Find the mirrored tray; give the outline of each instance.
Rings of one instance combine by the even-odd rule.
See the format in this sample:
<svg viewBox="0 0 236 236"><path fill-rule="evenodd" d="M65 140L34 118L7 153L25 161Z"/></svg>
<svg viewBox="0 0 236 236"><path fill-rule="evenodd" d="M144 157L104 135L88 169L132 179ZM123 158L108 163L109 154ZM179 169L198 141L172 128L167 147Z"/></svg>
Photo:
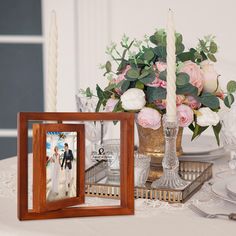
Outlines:
<svg viewBox="0 0 236 236"><path fill-rule="evenodd" d="M172 203L183 203L191 197L195 193L200 189L204 182L209 180L212 176L212 163L202 162L180 161L180 168L179 175L185 180L190 182L185 188L180 190L164 189L154 189L150 187L152 182L148 180L146 183L145 187L135 187L135 198L149 199L158 200L164 201ZM107 169L106 161L101 161L86 170L85 177L85 192L87 196L102 197L107 198L120 199L120 187L116 185L104 184L104 179L106 179L106 167Z"/></svg>

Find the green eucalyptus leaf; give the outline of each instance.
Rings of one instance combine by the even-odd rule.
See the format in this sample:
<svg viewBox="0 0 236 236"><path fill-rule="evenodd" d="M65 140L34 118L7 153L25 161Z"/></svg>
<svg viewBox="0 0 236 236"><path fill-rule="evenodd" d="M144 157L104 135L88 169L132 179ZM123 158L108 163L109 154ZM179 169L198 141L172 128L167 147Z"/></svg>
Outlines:
<svg viewBox="0 0 236 236"><path fill-rule="evenodd" d="M130 81L126 80L123 80L123 83L121 85L121 90L123 94L126 90L127 92L127 88L128 89L130 85Z"/></svg>
<svg viewBox="0 0 236 236"><path fill-rule="evenodd" d="M148 61L148 62L152 60L153 59L155 55L151 48L149 48L145 50L144 55L144 59Z"/></svg>
<svg viewBox="0 0 236 236"><path fill-rule="evenodd" d="M216 58L213 54L209 53L208 52L207 56L212 62L216 62L218 60Z"/></svg>
<svg viewBox="0 0 236 236"><path fill-rule="evenodd" d="M91 98L93 95L93 93L89 87L88 87L85 92L86 96L87 97Z"/></svg>
<svg viewBox="0 0 236 236"><path fill-rule="evenodd" d="M97 95L99 99L100 100L101 100L105 99L104 92L103 91L97 83L96 87Z"/></svg>
<svg viewBox="0 0 236 236"><path fill-rule="evenodd" d="M125 76L125 77L127 80L134 81L138 79L139 75L140 74L139 69L132 68L128 70Z"/></svg>
<svg viewBox="0 0 236 236"><path fill-rule="evenodd" d="M137 58L136 61L137 64L142 66L145 65L144 59L143 61L141 58Z"/></svg>
<svg viewBox="0 0 236 236"><path fill-rule="evenodd" d="M206 42L205 41L200 39L199 41L201 48L203 51L203 52L208 53L208 50L206 46Z"/></svg>
<svg viewBox="0 0 236 236"><path fill-rule="evenodd" d="M195 127L194 126L192 122L189 126L188 126L191 131L194 132Z"/></svg>
<svg viewBox="0 0 236 236"><path fill-rule="evenodd" d="M189 83L189 79L190 79L189 75L186 73L182 72L177 74L176 84L179 86L183 86Z"/></svg>
<svg viewBox="0 0 236 236"><path fill-rule="evenodd" d="M138 81L137 81L135 85L135 89L136 88L143 90L144 88L144 84L142 82Z"/></svg>
<svg viewBox="0 0 236 236"><path fill-rule="evenodd" d="M165 99L166 97L166 89L159 87L147 87L147 99L149 103L151 103L158 99Z"/></svg>
<svg viewBox="0 0 236 236"><path fill-rule="evenodd" d="M120 100L115 106L112 112L123 112L124 110L122 106L122 102Z"/></svg>
<svg viewBox="0 0 236 236"><path fill-rule="evenodd" d="M202 58L201 61L206 60L207 60L207 56L206 55L202 50L200 54Z"/></svg>
<svg viewBox="0 0 236 236"><path fill-rule="evenodd" d="M129 62L124 59L122 59L120 64L119 65L117 69L118 72L122 72L126 67L129 63L127 63Z"/></svg>
<svg viewBox="0 0 236 236"><path fill-rule="evenodd" d="M108 91L110 91L117 87L117 84L115 83L111 83L103 90Z"/></svg>
<svg viewBox="0 0 236 236"><path fill-rule="evenodd" d="M145 77L139 79L139 81L145 84L149 84L153 82L155 80L156 76L154 72L152 72Z"/></svg>
<svg viewBox="0 0 236 236"><path fill-rule="evenodd" d="M185 48L184 45L185 44L180 43L182 44L177 44L176 47L176 54L179 54L183 52Z"/></svg>
<svg viewBox="0 0 236 236"><path fill-rule="evenodd" d="M150 41L155 44L161 46L166 46L166 32L163 30L159 30L155 32L154 35L150 36Z"/></svg>
<svg viewBox="0 0 236 236"><path fill-rule="evenodd" d="M217 142L218 146L220 146L220 140L219 136L222 126L220 122L215 126L211 126L213 127L213 129Z"/></svg>
<svg viewBox="0 0 236 236"><path fill-rule="evenodd" d="M111 72L111 68L112 66L110 61L107 61L105 65L106 71L107 73Z"/></svg>
<svg viewBox="0 0 236 236"><path fill-rule="evenodd" d="M160 79L164 81L166 81L167 74L167 70L163 70L165 71L161 71L159 74L159 79Z"/></svg>
<svg viewBox="0 0 236 236"><path fill-rule="evenodd" d="M203 59L202 55L198 52L196 51L194 54L194 58L198 60L202 61Z"/></svg>
<svg viewBox="0 0 236 236"><path fill-rule="evenodd" d="M218 48L217 49L217 45L213 40L210 44L210 51L212 54L216 53Z"/></svg>
<svg viewBox="0 0 236 236"><path fill-rule="evenodd" d="M175 33L176 40L176 44L181 44L183 40L183 38L182 34L178 33Z"/></svg>
<svg viewBox="0 0 236 236"><path fill-rule="evenodd" d="M166 51L166 47L162 46L158 46L154 48L153 47L153 52L161 59L166 60L167 52Z"/></svg>
<svg viewBox="0 0 236 236"><path fill-rule="evenodd" d="M198 92L198 91L197 87L193 86L193 85L189 83L182 86L178 86L177 84L176 94L184 95L188 95L197 96Z"/></svg>
<svg viewBox="0 0 236 236"><path fill-rule="evenodd" d="M103 101L99 100L96 106L96 107L95 111L98 112L100 111L100 108L102 104L102 102Z"/></svg>
<svg viewBox="0 0 236 236"><path fill-rule="evenodd" d="M156 45L158 45L158 42L155 36L156 35L151 35L153 36L149 36L151 37L149 38L152 43Z"/></svg>
<svg viewBox="0 0 236 236"><path fill-rule="evenodd" d="M214 95L210 93L202 93L202 94L199 99L200 99L200 101L203 105L212 109L216 109L219 108L220 104L219 103L219 99Z"/></svg>
<svg viewBox="0 0 236 236"><path fill-rule="evenodd" d="M202 133L210 126L206 126L202 127L204 126L199 126L197 123L194 128L193 135L191 140L193 140L197 137L201 135L201 133Z"/></svg>
<svg viewBox="0 0 236 236"><path fill-rule="evenodd" d="M197 53L197 51L195 49L191 48L189 52L183 52L177 55L177 58L182 62L184 62L190 60L194 62L195 62L195 53Z"/></svg>
<svg viewBox="0 0 236 236"><path fill-rule="evenodd" d="M227 85L227 89L228 93L232 93L236 92L236 81L230 80L232 81L229 81Z"/></svg>
<svg viewBox="0 0 236 236"><path fill-rule="evenodd" d="M148 70L143 70L141 73L141 74L138 79L141 79L146 77L150 75L151 72Z"/></svg>
<svg viewBox="0 0 236 236"><path fill-rule="evenodd" d="M234 102L234 96L232 94L228 94L224 99L224 104L229 108L231 108L231 106Z"/></svg>

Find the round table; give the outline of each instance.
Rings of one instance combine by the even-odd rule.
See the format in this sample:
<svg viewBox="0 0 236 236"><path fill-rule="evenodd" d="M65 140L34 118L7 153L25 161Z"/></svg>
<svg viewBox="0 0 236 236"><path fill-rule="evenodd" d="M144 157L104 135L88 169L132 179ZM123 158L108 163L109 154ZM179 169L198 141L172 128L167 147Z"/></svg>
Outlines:
<svg viewBox="0 0 236 236"><path fill-rule="evenodd" d="M202 208L210 212L226 212L224 213L236 212L236 205L224 201L214 196L210 189L209 184L205 184L200 191L193 196L186 204L177 204L171 205L167 203L158 201L135 200L135 216L129 216L94 217L84 218L74 218L47 220L29 221L18 221L16 214L16 180L17 158L13 157L6 159L0 161L0 235L3 236L33 236L41 235L45 236L50 235L66 235L70 236L77 235L89 236L122 235L164 235L199 236L221 235L231 236L235 235L236 227L236 222L225 219L208 219L200 217L188 209L187 205L191 202L193 202ZM227 168L227 164L226 160L229 156L225 156L215 162L214 169L214 173ZM210 181L217 181L216 176ZM104 200L99 201L108 201Z"/></svg>

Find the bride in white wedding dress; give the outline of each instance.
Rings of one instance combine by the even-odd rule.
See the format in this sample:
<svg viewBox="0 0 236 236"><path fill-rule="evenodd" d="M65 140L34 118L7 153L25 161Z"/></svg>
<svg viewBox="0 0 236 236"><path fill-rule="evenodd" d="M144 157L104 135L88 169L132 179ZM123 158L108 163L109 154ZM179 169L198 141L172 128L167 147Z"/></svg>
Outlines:
<svg viewBox="0 0 236 236"><path fill-rule="evenodd" d="M55 145L54 152L51 158L51 162L53 163L52 168L53 166L52 173L52 185L51 189L52 193L56 193L58 196L59 182L59 175L61 168L60 158L60 154L58 152L58 147L56 146Z"/></svg>

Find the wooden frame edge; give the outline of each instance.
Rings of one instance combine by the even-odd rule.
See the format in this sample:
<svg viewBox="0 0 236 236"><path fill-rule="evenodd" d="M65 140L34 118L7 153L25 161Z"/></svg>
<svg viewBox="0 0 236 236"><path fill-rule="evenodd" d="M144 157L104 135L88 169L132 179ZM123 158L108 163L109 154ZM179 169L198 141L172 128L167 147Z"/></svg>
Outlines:
<svg viewBox="0 0 236 236"><path fill-rule="evenodd" d="M18 168L18 198L17 202L18 208L17 214L19 220L28 220L47 219L60 218L77 217L100 216L125 215L134 215L134 154L133 148L134 140L134 113L70 113L72 112L64 113L56 113L24 112L22 113L18 113ZM27 191L28 187L28 166L27 159L28 155L27 150L27 140L28 136L27 131L27 123L32 120L41 121L82 121L80 120L91 121L97 120L112 121L117 120L121 122L121 144L122 150L121 161L121 197L119 206L85 207L73 207L47 212L39 213L33 212L28 210L28 195ZM126 132L122 132L124 128ZM122 187L123 183L124 187Z"/></svg>

